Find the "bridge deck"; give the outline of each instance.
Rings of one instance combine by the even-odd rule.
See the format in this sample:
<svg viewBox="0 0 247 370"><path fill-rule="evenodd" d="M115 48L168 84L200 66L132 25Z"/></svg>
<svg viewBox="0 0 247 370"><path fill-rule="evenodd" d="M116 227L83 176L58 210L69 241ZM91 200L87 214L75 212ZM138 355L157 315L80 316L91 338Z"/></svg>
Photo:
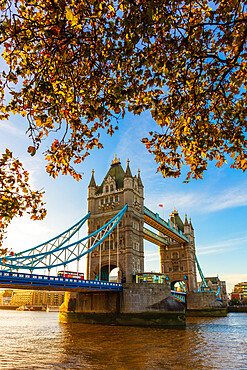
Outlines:
<svg viewBox="0 0 247 370"><path fill-rule="evenodd" d="M163 245L167 245L169 244L167 240L163 237L160 236L145 228L143 228L143 235L144 239L149 241L155 244L160 246Z"/></svg>
<svg viewBox="0 0 247 370"><path fill-rule="evenodd" d="M7 288L9 287L13 289L29 289L33 290L68 291L122 291L122 284L103 281L86 280L82 279L68 278L53 276L39 275L23 273L12 272L0 271L0 287Z"/></svg>
<svg viewBox="0 0 247 370"><path fill-rule="evenodd" d="M146 207L144 207L144 222L161 232L165 235L179 242L180 243L187 243L190 241L189 240L180 230L176 230L165 221L161 218L160 219L159 214L155 213L154 213Z"/></svg>
<svg viewBox="0 0 247 370"><path fill-rule="evenodd" d="M171 290L171 296L181 302L186 303L186 293L182 292L178 292L173 290Z"/></svg>

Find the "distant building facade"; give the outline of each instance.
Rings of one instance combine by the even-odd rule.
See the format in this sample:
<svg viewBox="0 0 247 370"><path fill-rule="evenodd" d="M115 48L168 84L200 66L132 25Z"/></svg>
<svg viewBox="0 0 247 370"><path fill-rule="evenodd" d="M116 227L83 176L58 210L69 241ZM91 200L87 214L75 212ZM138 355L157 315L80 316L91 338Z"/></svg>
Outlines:
<svg viewBox="0 0 247 370"><path fill-rule="evenodd" d="M241 300L246 299L247 299L247 282L240 282L242 283L235 284L234 287L233 292L235 293L239 293L239 294L241 298Z"/></svg>
<svg viewBox="0 0 247 370"><path fill-rule="evenodd" d="M64 292L56 291L31 290L17 290L12 293L11 305L20 306L24 305L29 306L59 306L63 303L64 299Z"/></svg>
<svg viewBox="0 0 247 370"><path fill-rule="evenodd" d="M10 290L6 291L4 291L0 292L0 305L10 305L11 303L12 295L12 291Z"/></svg>
<svg viewBox="0 0 247 370"><path fill-rule="evenodd" d="M15 290L17 291L13 291L11 303L11 305L17 306L28 305L32 305L33 299L33 290Z"/></svg>
<svg viewBox="0 0 247 370"><path fill-rule="evenodd" d="M33 301L32 305L35 306L59 306L63 303L64 299L64 292L57 291L51 292L53 291L44 291L36 290L34 291L33 292Z"/></svg>
<svg viewBox="0 0 247 370"><path fill-rule="evenodd" d="M206 282L207 282L210 289L211 290L217 292L219 288L220 287L221 287L220 290L218 297L220 300L221 298L224 303L227 303L228 299L227 291L226 286L226 281L221 281L218 276L214 277L205 277Z"/></svg>

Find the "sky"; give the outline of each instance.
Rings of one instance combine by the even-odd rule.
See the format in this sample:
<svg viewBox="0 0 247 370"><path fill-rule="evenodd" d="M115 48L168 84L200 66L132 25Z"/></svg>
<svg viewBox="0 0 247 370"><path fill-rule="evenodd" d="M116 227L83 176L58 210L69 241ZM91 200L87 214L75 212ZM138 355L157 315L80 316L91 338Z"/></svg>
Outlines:
<svg viewBox="0 0 247 370"><path fill-rule="evenodd" d="M191 180L189 184L182 183L186 176L185 170L180 179L164 179L161 173L157 172L157 165L154 158L140 141L150 131L155 129L155 125L149 113L145 112L140 116L135 116L129 113L119 123L119 130L111 137L103 133L102 138L104 149L92 151L90 156L78 168L83 174L83 179L79 182L68 176L59 175L56 179L49 177L45 170L46 163L41 152L48 146L49 140L43 144L43 148L32 158L27 152L28 146L32 144L25 132L27 128L26 119L17 115L11 117L9 121L0 122L0 149L1 153L7 148L13 151L15 157L19 159L30 174L30 182L33 190L45 190L44 199L46 203L47 215L44 221L32 221L26 216L14 219L8 229L7 237L4 242L4 246L19 252L35 246L59 234L82 218L87 212L87 189L91 176L92 169L94 169L96 183L100 185L107 172L115 155L120 159L124 171L129 158L132 175L137 174L138 167L141 172L141 177L144 187L144 204L153 211L158 213L167 220L174 208L179 212L180 218L184 220L185 213L190 217L195 233L196 253L205 276L218 276L222 280L226 280L228 292L231 292L234 284L247 280L247 229L246 225L247 215L247 176L243 171L231 169L226 165L219 169L211 163L202 180ZM160 267L158 247L145 241L145 270L160 272ZM80 270L85 272L86 261L80 261ZM81 233L87 235L86 225ZM158 206L163 203L163 208Z"/></svg>

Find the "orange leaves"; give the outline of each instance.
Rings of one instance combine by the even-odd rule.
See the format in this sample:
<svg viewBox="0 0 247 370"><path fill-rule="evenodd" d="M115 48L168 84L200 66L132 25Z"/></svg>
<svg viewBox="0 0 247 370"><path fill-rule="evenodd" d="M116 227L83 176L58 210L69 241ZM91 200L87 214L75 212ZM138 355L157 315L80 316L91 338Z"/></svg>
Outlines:
<svg viewBox="0 0 247 370"><path fill-rule="evenodd" d="M112 125L110 125L107 131L107 132L111 137L113 135L114 131Z"/></svg>
<svg viewBox="0 0 247 370"><path fill-rule="evenodd" d="M28 153L32 154L30 155L33 156L36 154L36 150L34 146L29 146L28 149Z"/></svg>
<svg viewBox="0 0 247 370"><path fill-rule="evenodd" d="M215 1L199 5L193 2L163 2L146 0L113 2L109 0L58 2L40 0L37 7L31 2L16 1L17 16L13 16L10 0L6 0L1 20L3 24L0 30L0 40L4 46L3 56L9 69L2 73L0 81L0 118L7 118L10 113L19 113L27 117L29 124L29 132L34 144L28 148L29 154L34 155L41 141L52 132L60 132L61 141L53 141L45 155L48 162L47 171L55 178L59 172L70 174L78 180L77 172L72 165L80 165L94 147L102 148L98 135L101 129L105 129L109 135L113 135L119 120L124 117L126 108L135 115L150 109L153 119L157 124L158 135L153 129L149 139L144 138L143 142L149 152L153 154L161 172L166 176L179 177L182 165L188 166L188 178L201 178L209 161L215 160L218 167L223 163L215 157L219 155L233 155L230 162L237 168L246 169L244 157L246 149L247 87L245 24L242 17L247 11L245 2L241 1L236 9L234 2L223 3ZM14 98L6 104L5 90ZM23 86L15 83L24 80Z"/></svg>
<svg viewBox="0 0 247 370"><path fill-rule="evenodd" d="M117 114L119 114L121 111L120 107L118 107L114 109L114 112Z"/></svg>
<svg viewBox="0 0 247 370"><path fill-rule="evenodd" d="M12 219L16 216L22 216L24 212L34 215L35 213L35 219L42 219L45 217L46 211L44 207L44 203L42 201L43 193L38 191L32 191L28 183L29 177L28 172L23 169L22 165L18 160L14 159L11 152L6 148L6 152L0 157L0 168L1 170L0 183L0 247L1 245L7 228Z"/></svg>

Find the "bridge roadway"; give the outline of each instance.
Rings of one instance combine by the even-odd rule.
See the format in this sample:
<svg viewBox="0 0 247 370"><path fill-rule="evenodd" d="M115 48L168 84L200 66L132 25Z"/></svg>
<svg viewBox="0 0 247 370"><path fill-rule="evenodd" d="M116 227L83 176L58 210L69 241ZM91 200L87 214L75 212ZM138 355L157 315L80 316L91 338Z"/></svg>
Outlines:
<svg viewBox="0 0 247 370"><path fill-rule="evenodd" d="M176 290L171 290L171 296L177 300L181 302L186 303L186 293L182 292L174 291Z"/></svg>
<svg viewBox="0 0 247 370"><path fill-rule="evenodd" d="M168 223L161 218L158 213L154 213L146 207L144 205L144 222L159 231L163 234L167 236L180 243L187 243L190 241L189 240L181 231L174 228ZM145 238L145 233L144 236Z"/></svg>
<svg viewBox="0 0 247 370"><path fill-rule="evenodd" d="M73 291L77 292L88 291L122 291L123 289L122 284L103 281L87 280L82 279L68 278L53 276L40 275L14 272L0 271L0 288L23 289L37 290L56 291Z"/></svg>
<svg viewBox="0 0 247 370"><path fill-rule="evenodd" d="M114 283L103 281L86 280L82 279L68 278L53 276L40 275L14 272L0 271L0 288L22 289L37 290L56 291L89 292L96 291L100 292L107 291L122 291L123 289L122 284L118 283ZM186 301L186 293L171 291L171 296L183 303L187 302Z"/></svg>

